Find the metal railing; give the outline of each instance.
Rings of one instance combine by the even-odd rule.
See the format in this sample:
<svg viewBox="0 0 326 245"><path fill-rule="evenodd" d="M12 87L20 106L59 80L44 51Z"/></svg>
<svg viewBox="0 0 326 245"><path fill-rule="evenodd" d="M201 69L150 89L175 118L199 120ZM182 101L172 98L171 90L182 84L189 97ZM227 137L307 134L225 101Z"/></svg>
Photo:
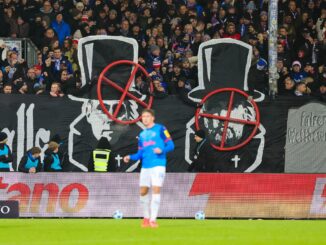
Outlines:
<svg viewBox="0 0 326 245"><path fill-rule="evenodd" d="M9 50L16 49L18 52L20 57L26 61L29 67L33 66L33 65L37 64L37 54L39 50L38 49L34 43L28 38L16 38L0 37L0 40L3 40Z"/></svg>

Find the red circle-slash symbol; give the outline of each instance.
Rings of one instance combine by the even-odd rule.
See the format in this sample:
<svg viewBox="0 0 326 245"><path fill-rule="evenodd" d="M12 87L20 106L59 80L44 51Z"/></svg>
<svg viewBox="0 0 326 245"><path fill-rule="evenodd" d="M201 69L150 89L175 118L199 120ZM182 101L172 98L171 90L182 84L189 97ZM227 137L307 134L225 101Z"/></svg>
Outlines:
<svg viewBox="0 0 326 245"><path fill-rule="evenodd" d="M137 122L140 120L141 116L135 119L131 120L122 120L118 119L118 115L120 111L122 105L127 96L128 97L145 108L149 109L152 105L153 101L153 96L151 95L149 97L148 103L143 101L131 93L130 94L129 89L133 83L137 72L139 70L149 79L149 73L140 65L132 61L126 60L120 60L112 63L105 67L101 73L98 79L97 89L97 93L100 104L102 110L110 119L122 124L132 124ZM112 68L121 65L129 65L133 66L133 69L126 85L125 88L120 87L119 85L105 76L108 72ZM107 109L103 101L102 94L102 83L105 83L110 86L122 93L122 94L116 107L112 115ZM153 86L150 82L150 91L152 95Z"/></svg>
<svg viewBox="0 0 326 245"><path fill-rule="evenodd" d="M232 118L231 115L234 99L234 95L237 93L244 97L248 102L248 94L238 89L234 88L222 88L211 92L204 97L200 103L202 105L211 97L217 94L222 93L230 93L230 94L226 116L222 116L206 113L202 111L202 108L198 108L196 111L195 120L196 130L200 129L199 122L199 118L204 118L215 119L219 120L224 121L224 126L220 143L220 145L210 144L216 149L222 151L232 151L240 148L244 146L250 142L250 141L255 135L260 123L260 115L258 107L254 100L250 100L249 102L253 107L255 111L256 116L255 121L243 120L245 119ZM247 139L240 143L234 146L227 147L225 146L226 142L227 132L230 121L232 123L237 123L246 125L250 125L254 126L253 130Z"/></svg>

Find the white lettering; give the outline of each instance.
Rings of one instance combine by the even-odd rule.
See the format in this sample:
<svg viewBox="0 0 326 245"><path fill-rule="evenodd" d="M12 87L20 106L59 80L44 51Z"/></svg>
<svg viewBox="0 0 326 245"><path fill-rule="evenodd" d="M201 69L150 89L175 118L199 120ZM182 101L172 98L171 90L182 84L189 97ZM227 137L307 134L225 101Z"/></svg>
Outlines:
<svg viewBox="0 0 326 245"><path fill-rule="evenodd" d="M10 207L8 206L3 206L0 208L0 212L3 214L8 214L10 211Z"/></svg>
<svg viewBox="0 0 326 245"><path fill-rule="evenodd" d="M326 187L326 178L317 178L316 181L315 187L311 204L310 209L310 213L313 214L317 215L320 214L326 214L326 198L324 194L324 191Z"/></svg>
<svg viewBox="0 0 326 245"><path fill-rule="evenodd" d="M37 132L35 138L35 146L40 147L42 151L41 157L43 160L44 154L44 153L48 147L47 143L50 141L50 131L43 128L40 128ZM41 141L44 144L42 145L41 146Z"/></svg>
<svg viewBox="0 0 326 245"><path fill-rule="evenodd" d="M23 157L24 153L24 145L25 127L25 117L24 113L25 109L25 105L23 102L19 108L17 112L17 165L16 170L18 170L18 166L22 157Z"/></svg>
<svg viewBox="0 0 326 245"><path fill-rule="evenodd" d="M31 149L34 145L34 123L33 118L34 104L31 104L26 111L26 120L27 118L26 127L26 150L27 150Z"/></svg>
<svg viewBox="0 0 326 245"><path fill-rule="evenodd" d="M22 103L16 113L17 117L17 147L16 152L17 156L16 163L17 161L16 167L16 171L18 170L18 166L21 160L25 153L25 151L30 149L35 146L40 147L43 152L45 151L47 147L46 143L48 143L50 139L50 131L43 128L38 129L35 135L35 142L34 139L34 112L35 104L29 105L25 113L26 104ZM8 134L8 145L13 151L13 144L16 133L13 129L11 132L8 128L4 128L2 131ZM26 135L25 132L25 117L26 119ZM26 148L25 145L25 139L26 141ZM41 155L43 158L43 153Z"/></svg>

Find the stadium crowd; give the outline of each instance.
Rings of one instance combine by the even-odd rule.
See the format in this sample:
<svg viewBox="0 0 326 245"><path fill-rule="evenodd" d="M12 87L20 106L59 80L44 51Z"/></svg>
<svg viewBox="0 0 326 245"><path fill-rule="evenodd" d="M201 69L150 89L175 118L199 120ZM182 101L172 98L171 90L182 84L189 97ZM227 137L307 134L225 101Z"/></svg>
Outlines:
<svg viewBox="0 0 326 245"><path fill-rule="evenodd" d="M39 50L37 64L29 68L17 51L8 49L2 41L0 45L0 54L4 57L0 61L0 91L4 93L37 94L47 94L54 97L60 97L66 94L75 94L80 92L80 74L77 58L78 39L91 35L119 35L136 39L139 45L139 61L150 72L154 88L154 95L160 99L172 94L178 94L187 102L187 94L197 83L197 56L199 44L210 39L231 38L243 41L253 46L253 62L249 74L249 81L252 87L268 93L268 21L268 0L124 0L44 0L2 0L0 4L0 37L29 38L35 43ZM319 97L325 101L326 87L326 0L279 0L278 38L277 49L278 54L277 69L279 74L278 87L279 95ZM135 87L144 93L148 92L148 87L145 81L138 79Z"/></svg>

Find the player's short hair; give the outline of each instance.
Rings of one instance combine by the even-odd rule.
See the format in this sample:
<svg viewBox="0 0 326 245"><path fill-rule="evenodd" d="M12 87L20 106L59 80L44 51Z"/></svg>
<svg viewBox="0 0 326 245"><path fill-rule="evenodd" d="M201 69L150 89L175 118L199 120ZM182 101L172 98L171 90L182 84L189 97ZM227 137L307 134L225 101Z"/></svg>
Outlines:
<svg viewBox="0 0 326 245"><path fill-rule="evenodd" d="M141 114L141 115L145 113L149 113L150 114L154 117L155 117L155 111L151 109L144 109Z"/></svg>
<svg viewBox="0 0 326 245"><path fill-rule="evenodd" d="M48 143L48 149L52 151L57 150L55 149L59 148L59 144L53 141L52 141Z"/></svg>
<svg viewBox="0 0 326 245"><path fill-rule="evenodd" d="M38 147L35 147L31 148L31 153L32 155L39 154L41 153L41 149Z"/></svg>

